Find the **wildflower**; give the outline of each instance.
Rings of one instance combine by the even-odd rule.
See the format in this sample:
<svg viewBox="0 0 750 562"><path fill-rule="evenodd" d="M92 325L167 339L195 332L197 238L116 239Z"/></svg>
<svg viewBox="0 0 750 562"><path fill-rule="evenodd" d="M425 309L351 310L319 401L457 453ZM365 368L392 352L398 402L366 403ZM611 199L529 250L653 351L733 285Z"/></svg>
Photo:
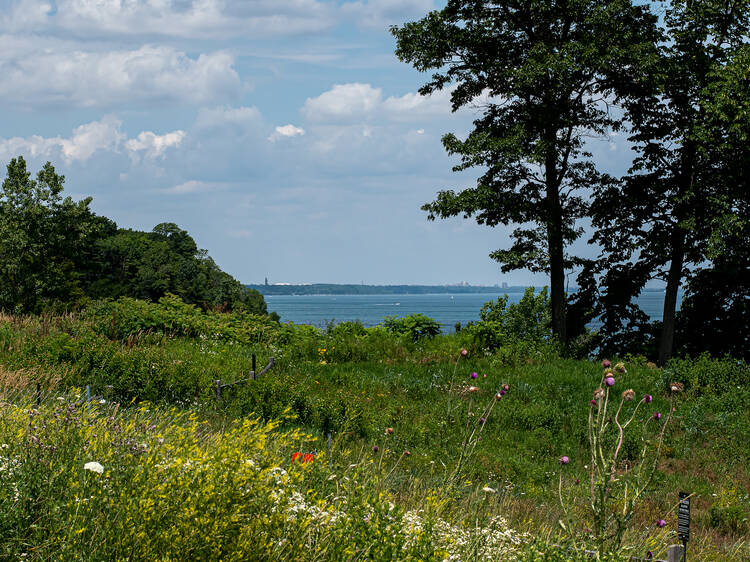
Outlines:
<svg viewBox="0 0 750 562"><path fill-rule="evenodd" d="M683 391L683 384L679 382L674 382L670 383L670 390L673 392L678 393Z"/></svg>
<svg viewBox="0 0 750 562"><path fill-rule="evenodd" d="M614 367L614 369L617 373L621 374L625 374L627 373L624 362L618 362Z"/></svg>
<svg viewBox="0 0 750 562"><path fill-rule="evenodd" d="M94 472L102 475L104 468L99 462L93 461L84 464L84 470L86 470Z"/></svg>
<svg viewBox="0 0 750 562"><path fill-rule="evenodd" d="M653 399L652 395L648 394L646 394L643 399L645 403L651 403Z"/></svg>
<svg viewBox="0 0 750 562"><path fill-rule="evenodd" d="M661 413L657 412L655 412L653 416L654 419L657 420L657 421L661 419Z"/></svg>
<svg viewBox="0 0 750 562"><path fill-rule="evenodd" d="M484 425L486 421L486 418L482 417L479 420L480 425Z"/></svg>
<svg viewBox="0 0 750 562"><path fill-rule="evenodd" d="M472 372L471 374L471 378L473 379L477 379L478 375L477 372Z"/></svg>
<svg viewBox="0 0 750 562"><path fill-rule="evenodd" d="M405 455L403 456L407 456L407 457L411 455L410 451L408 450L404 450L403 454Z"/></svg>
<svg viewBox="0 0 750 562"><path fill-rule="evenodd" d="M473 393L479 391L479 388L475 386L472 386L468 388L467 392L469 393Z"/></svg>
<svg viewBox="0 0 750 562"><path fill-rule="evenodd" d="M604 381L607 386L611 387L615 384L615 380L614 377L609 376L605 378L605 381Z"/></svg>
<svg viewBox="0 0 750 562"><path fill-rule="evenodd" d="M657 521L657 525L660 529L661 528L665 527L666 523L666 521L662 519L660 519Z"/></svg>
<svg viewBox="0 0 750 562"><path fill-rule="evenodd" d="M580 484L580 479L578 478L576 478L574 483L577 485Z"/></svg>
<svg viewBox="0 0 750 562"><path fill-rule="evenodd" d="M388 427L387 429L386 427L385 433L386 435L390 435L394 433L394 429L392 427Z"/></svg>
<svg viewBox="0 0 750 562"><path fill-rule="evenodd" d="M500 393L503 397L506 393L506 390L505 389L501 389L500 392Z"/></svg>
<svg viewBox="0 0 750 562"><path fill-rule="evenodd" d="M506 392L509 391L509 384L506 383L502 385L502 390Z"/></svg>
<svg viewBox="0 0 750 562"><path fill-rule="evenodd" d="M462 349L460 353L462 357L466 357L468 355L468 351L466 349Z"/></svg>
<svg viewBox="0 0 750 562"><path fill-rule="evenodd" d="M592 406L596 406L597 404L597 400L593 399L590 400L590 405Z"/></svg>
<svg viewBox="0 0 750 562"><path fill-rule="evenodd" d="M498 491L488 486L486 486L482 488L482 491L486 493L495 493Z"/></svg>
<svg viewBox="0 0 750 562"><path fill-rule="evenodd" d="M560 464L563 465L567 465L570 461L569 457L567 456L562 456L559 460Z"/></svg>
<svg viewBox="0 0 750 562"><path fill-rule="evenodd" d="M627 401L631 401L635 398L635 393L633 389L628 389L623 392L622 397L622 398Z"/></svg>
<svg viewBox="0 0 750 562"><path fill-rule="evenodd" d="M376 453L379 451L379 447L377 445L373 445L372 450L375 454Z"/></svg>
<svg viewBox="0 0 750 562"><path fill-rule="evenodd" d="M600 387L595 390L593 395L593 399L595 400L599 400L603 398L604 398L605 393L604 389Z"/></svg>
<svg viewBox="0 0 750 562"><path fill-rule="evenodd" d="M495 394L495 399L499 401L500 400L502 399L503 395L499 392Z"/></svg>
<svg viewBox="0 0 750 562"><path fill-rule="evenodd" d="M611 361L608 359L604 359L601 364L602 366L602 368L607 369L611 367Z"/></svg>
<svg viewBox="0 0 750 562"><path fill-rule="evenodd" d="M483 378L486 378L487 377L486 373L484 373L482 374Z"/></svg>
<svg viewBox="0 0 750 562"><path fill-rule="evenodd" d="M314 459L314 455L311 453L305 453L303 457L302 462L312 462Z"/></svg>

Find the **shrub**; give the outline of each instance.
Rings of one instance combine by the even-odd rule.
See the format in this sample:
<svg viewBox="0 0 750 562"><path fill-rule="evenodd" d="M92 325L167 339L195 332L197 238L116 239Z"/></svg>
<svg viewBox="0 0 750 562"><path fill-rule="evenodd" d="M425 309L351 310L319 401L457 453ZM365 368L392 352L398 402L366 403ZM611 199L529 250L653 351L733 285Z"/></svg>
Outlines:
<svg viewBox="0 0 750 562"><path fill-rule="evenodd" d="M714 359L707 354L703 354L696 358L672 359L663 371L663 381L665 386L672 381L682 382L686 388L698 394L707 393L721 394L738 387L743 387L750 384L750 365L742 361L727 357L720 359Z"/></svg>
<svg viewBox="0 0 750 562"><path fill-rule="evenodd" d="M508 304L508 294L495 300L485 303L480 310L480 320L471 328L479 346L492 351L518 341L539 343L551 340L550 319L550 306L546 286L536 295L533 287L528 287L518 304Z"/></svg>
<svg viewBox="0 0 750 562"><path fill-rule="evenodd" d="M425 338L431 338L441 333L441 327L438 321L419 313L415 313L401 318L394 316L385 317L383 324L389 332L402 336L407 336L410 340L415 342Z"/></svg>

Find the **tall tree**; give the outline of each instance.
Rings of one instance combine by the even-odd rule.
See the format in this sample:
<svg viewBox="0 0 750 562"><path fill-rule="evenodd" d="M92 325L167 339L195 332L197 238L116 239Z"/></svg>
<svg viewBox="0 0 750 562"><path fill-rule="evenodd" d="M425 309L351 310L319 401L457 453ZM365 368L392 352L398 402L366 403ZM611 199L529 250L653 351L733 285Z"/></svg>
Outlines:
<svg viewBox="0 0 750 562"><path fill-rule="evenodd" d="M650 85L651 91L625 104L632 129L631 139L638 154L630 173L620 185L599 187L594 208L595 240L603 246L608 263L616 263L629 281L622 283L622 276L610 276L609 282L632 289L614 294L611 287L606 291L622 304L631 300L652 278L666 282L663 318L658 344L658 361L663 364L673 353L676 308L678 292L687 275L710 259L711 243L730 216L737 216L734 200L738 194L736 172L747 174L747 160L728 165L728 155L747 142L731 132L742 124L742 119L726 119L720 108L743 99L732 88L742 88L743 80L721 79L724 74L739 70L739 75L744 77L744 96L748 95L746 50L750 5L748 0L690 0L671 2L667 7L664 20L666 34L660 48L660 57L646 74L645 91Z"/></svg>
<svg viewBox="0 0 750 562"><path fill-rule="evenodd" d="M597 170L584 144L587 136L602 135L621 124L609 110L611 98L627 95L635 82L633 74L638 58L649 55L655 36L655 20L646 6L634 6L630 1L556 0L449 0L444 9L431 12L421 20L391 29L397 40L396 56L421 71L437 71L419 91L424 95L452 86L451 97L453 112L482 98L481 115L464 141L449 133L442 138L446 151L461 158L455 172L477 166L487 169L471 189L439 191L436 200L423 206L431 219L460 215L490 226L515 224L512 247L491 253L505 271L523 268L549 274L552 328L561 341L567 341L565 274L578 260L566 254L566 247L583 233L577 221L589 212L584 190L597 185L607 185L613 180Z"/></svg>
<svg viewBox="0 0 750 562"><path fill-rule="evenodd" d="M90 198L77 202L62 196L65 177L57 174L53 165L47 162L34 179L28 170L24 158L20 157L11 160L7 167L7 173L0 190L0 309L16 312L36 312L53 301L64 302L75 300L83 295L79 274L80 266L91 241L95 219L89 208Z"/></svg>

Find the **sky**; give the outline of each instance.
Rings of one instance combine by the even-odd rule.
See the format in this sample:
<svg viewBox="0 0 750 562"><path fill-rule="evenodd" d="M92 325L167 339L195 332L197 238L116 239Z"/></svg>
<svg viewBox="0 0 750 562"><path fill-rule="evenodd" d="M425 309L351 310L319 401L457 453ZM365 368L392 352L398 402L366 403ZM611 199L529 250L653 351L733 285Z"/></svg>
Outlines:
<svg viewBox="0 0 750 562"><path fill-rule="evenodd" d="M9 159L23 154L34 173L48 160L66 177L65 193L76 199L93 196L92 209L123 227L149 231L158 223L173 222L189 232L221 268L243 282L407 284L545 284L545 277L520 271L503 274L488 253L509 246L512 227L485 227L463 218L430 222L420 205L432 201L439 190L470 188L481 170L453 173L454 160L445 153L440 140L445 133L467 134L479 109L467 108L452 114L447 90L425 98L416 92L428 77L396 59L389 26L418 19L444 3L431 0L0 0L0 177ZM623 173L631 157L626 141L613 137L599 140L593 150L602 170Z"/></svg>

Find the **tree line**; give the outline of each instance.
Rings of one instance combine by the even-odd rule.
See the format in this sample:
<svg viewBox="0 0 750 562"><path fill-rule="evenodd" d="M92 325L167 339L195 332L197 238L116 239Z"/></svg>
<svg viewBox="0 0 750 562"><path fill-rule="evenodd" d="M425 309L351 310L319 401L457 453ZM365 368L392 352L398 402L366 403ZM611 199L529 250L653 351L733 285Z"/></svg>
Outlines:
<svg viewBox="0 0 750 562"><path fill-rule="evenodd" d="M434 72L419 92L424 95L450 87L453 112L467 105L479 110L472 130L465 139L449 133L442 138L446 151L459 159L454 171L478 167L484 171L472 188L440 190L435 200L422 206L431 220L461 215L488 226L515 225L512 246L492 253L504 272L521 268L549 274L552 331L564 344L580 337L591 318L600 317L604 323L593 343L604 353L645 353L663 363L678 349L685 353L728 353L747 358L750 345L750 228L748 224L750 159L750 0L696 0L646 3L623 0L449 0L444 8L391 30L397 40L396 55L422 72ZM627 174L617 178L601 170L591 151L590 138L605 138L613 132L624 134L632 146L633 159ZM651 280L665 283L663 322L654 325L633 300ZM594 258L571 254L571 245L584 234L583 224L590 224ZM575 274L576 294L566 295L566 280ZM687 289L678 315L677 300L680 287Z"/></svg>
<svg viewBox="0 0 750 562"><path fill-rule="evenodd" d="M219 268L206 251L198 248L193 238L174 223L160 223L150 232L119 228L111 219L94 214L90 209L91 197L76 201L62 195L65 180L48 161L33 179L23 156L10 160L0 193L0 310L13 313L37 313L47 310L67 310L84 304L91 299L130 297L155 301L170 292L186 302L208 310L242 310L258 314L267 314L266 304L261 294L247 288Z"/></svg>

